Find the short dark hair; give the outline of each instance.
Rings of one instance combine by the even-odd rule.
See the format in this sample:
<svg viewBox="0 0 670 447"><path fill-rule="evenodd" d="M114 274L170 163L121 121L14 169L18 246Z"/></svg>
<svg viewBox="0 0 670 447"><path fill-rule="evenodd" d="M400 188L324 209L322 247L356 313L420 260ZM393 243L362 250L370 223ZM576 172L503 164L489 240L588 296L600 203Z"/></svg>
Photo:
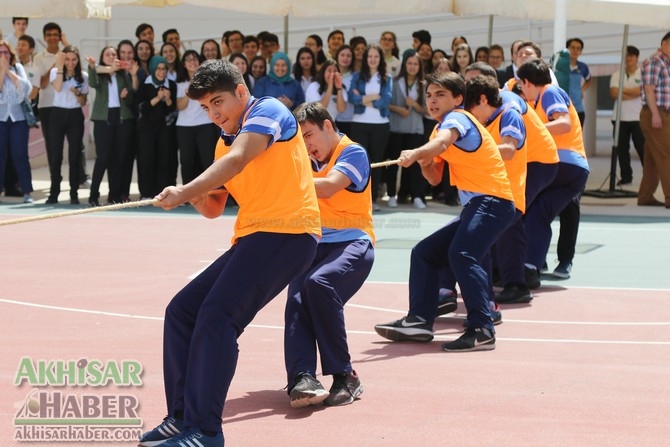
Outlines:
<svg viewBox="0 0 670 447"><path fill-rule="evenodd" d="M343 41L344 39L344 33L343 31L339 29L336 29L332 31L328 34L327 40L331 40L330 39L333 35L338 34L342 35Z"/></svg>
<svg viewBox="0 0 670 447"><path fill-rule="evenodd" d="M464 102L464 109L469 110L480 103L481 95L484 95L487 99L489 105L496 108L501 107L503 102L499 92L499 85L495 77L480 75L478 75L466 82Z"/></svg>
<svg viewBox="0 0 670 447"><path fill-rule="evenodd" d="M349 41L349 45L353 48L357 45L362 44L366 46L367 46L367 42L365 38L362 36L353 36Z"/></svg>
<svg viewBox="0 0 670 447"><path fill-rule="evenodd" d="M26 41L31 49L34 49L35 47L35 39L30 36L26 34L18 38L18 41Z"/></svg>
<svg viewBox="0 0 670 447"><path fill-rule="evenodd" d="M47 22L43 27L43 35L44 35L49 31L53 30L57 30L60 33L62 33L61 27L56 23L54 22Z"/></svg>
<svg viewBox="0 0 670 447"><path fill-rule="evenodd" d="M154 31L152 26L150 24L144 23L142 23L136 27L135 35L138 39L140 38L140 34L146 30L146 29L150 29L153 31ZM153 47L153 42L152 45Z"/></svg>
<svg viewBox="0 0 670 447"><path fill-rule="evenodd" d="M235 65L226 60L221 59L207 60L198 68L186 92L187 96L192 99L198 100L207 95L214 92L234 92L239 84L246 86L245 81Z"/></svg>
<svg viewBox="0 0 670 447"><path fill-rule="evenodd" d="M517 75L520 80L526 80L536 86L542 86L550 84L552 83L549 66L541 59L531 59L521 65L517 71Z"/></svg>
<svg viewBox="0 0 670 447"><path fill-rule="evenodd" d="M580 44L582 49L584 48L584 43L582 39L578 38L571 38L566 41L566 48L568 48L572 42L576 42Z"/></svg>
<svg viewBox="0 0 670 447"><path fill-rule="evenodd" d="M243 41L244 39L244 35L241 31L237 30L232 30L226 33L223 37L226 44L228 44L230 36L236 34L240 35Z"/></svg>
<svg viewBox="0 0 670 447"><path fill-rule="evenodd" d="M279 39L277 35L273 33L267 33L269 34L265 35L264 42L270 42L274 43L279 44Z"/></svg>
<svg viewBox="0 0 670 447"><path fill-rule="evenodd" d="M480 61L476 61L466 67L465 73L476 70L480 72L480 74L485 76L492 77L497 79L497 74L495 69L488 64L484 62Z"/></svg>
<svg viewBox="0 0 670 447"><path fill-rule="evenodd" d="M255 42L258 46L259 45L259 41L257 37L253 35L245 35L243 39L243 45L251 42Z"/></svg>
<svg viewBox="0 0 670 447"><path fill-rule="evenodd" d="M27 24L29 22L29 18L27 17L12 17L12 24L13 24L18 20L25 20Z"/></svg>
<svg viewBox="0 0 670 447"><path fill-rule="evenodd" d="M317 126L321 130L323 130L324 124L325 121L329 121L335 130L337 129L334 120L326 108L318 101L302 103L293 113L299 124L309 122Z"/></svg>
<svg viewBox="0 0 670 447"><path fill-rule="evenodd" d="M454 97L459 96L465 97L465 82L459 74L454 72L443 72L441 73L432 73L427 75L425 84L427 88L430 84L440 86L450 91Z"/></svg>
<svg viewBox="0 0 670 447"><path fill-rule="evenodd" d="M630 55L637 56L639 57L640 52L638 48L634 46L630 45L628 46L627 47L627 54Z"/></svg>
<svg viewBox="0 0 670 447"><path fill-rule="evenodd" d="M513 41L510 47L510 54L513 58L514 54L514 46L518 44L520 44L524 42L523 40L516 40L514 41Z"/></svg>
<svg viewBox="0 0 670 447"><path fill-rule="evenodd" d="M177 34L179 37L179 32L174 28L170 28L162 33L162 40L163 42L167 42L167 37L171 34Z"/></svg>
<svg viewBox="0 0 670 447"><path fill-rule="evenodd" d="M670 32L669 32L665 34L661 40L661 42L663 42L670 39Z"/></svg>
<svg viewBox="0 0 670 447"><path fill-rule="evenodd" d="M542 58L542 54L541 47L536 42L532 41L524 41L519 45L518 50L525 47L531 47L536 53L538 58Z"/></svg>
<svg viewBox="0 0 670 447"><path fill-rule="evenodd" d="M413 31L412 37L417 39L421 42L430 44L432 39L430 32L426 30L419 30L414 32Z"/></svg>

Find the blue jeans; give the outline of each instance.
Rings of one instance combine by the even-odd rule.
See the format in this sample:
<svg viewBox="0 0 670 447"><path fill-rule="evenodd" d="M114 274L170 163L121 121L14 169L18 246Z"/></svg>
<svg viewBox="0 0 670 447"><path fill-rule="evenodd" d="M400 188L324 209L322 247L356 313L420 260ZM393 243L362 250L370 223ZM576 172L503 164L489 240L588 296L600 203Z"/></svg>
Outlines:
<svg viewBox="0 0 670 447"><path fill-rule="evenodd" d="M4 185L4 178L7 158L7 154L11 153L13 162L16 169L22 192L26 194L33 192L31 170L29 162L28 148L29 134L29 128L25 120L15 121L8 119L8 121L0 121L0 192Z"/></svg>
<svg viewBox="0 0 670 447"><path fill-rule="evenodd" d="M409 314L420 316L432 324L437 315L438 283L439 271L443 268L449 268L460 287L462 297L466 307L468 320L472 328L484 327L493 330L489 304L490 292L490 281L484 263L492 246L499 236L515 219L516 212L513 202L490 196L476 196L464 207L459 217L418 243L413 249L411 255L409 284L410 294L410 305Z"/></svg>

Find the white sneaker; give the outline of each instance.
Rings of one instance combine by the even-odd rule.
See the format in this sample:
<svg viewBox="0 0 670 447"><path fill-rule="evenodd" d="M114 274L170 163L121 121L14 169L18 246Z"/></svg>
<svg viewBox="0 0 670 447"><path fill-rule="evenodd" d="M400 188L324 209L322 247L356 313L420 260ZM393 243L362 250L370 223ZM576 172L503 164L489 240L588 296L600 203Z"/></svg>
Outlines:
<svg viewBox="0 0 670 447"><path fill-rule="evenodd" d="M427 208L427 206L421 198L417 197L413 200L414 207L417 209L423 209Z"/></svg>
<svg viewBox="0 0 670 447"><path fill-rule="evenodd" d="M388 206L391 208L397 208L397 206L398 206L396 197L390 197L388 201Z"/></svg>

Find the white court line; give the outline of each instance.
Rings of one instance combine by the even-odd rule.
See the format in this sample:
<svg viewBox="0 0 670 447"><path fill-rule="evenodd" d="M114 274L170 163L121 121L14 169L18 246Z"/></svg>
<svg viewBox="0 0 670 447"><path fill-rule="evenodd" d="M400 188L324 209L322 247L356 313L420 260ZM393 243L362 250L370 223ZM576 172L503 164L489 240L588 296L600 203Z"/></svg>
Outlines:
<svg viewBox="0 0 670 447"><path fill-rule="evenodd" d="M40 304L0 298L0 303L4 303L30 307L69 312L100 315L104 316L159 321L164 321L163 317L156 317L128 314L92 310ZM521 338L513 338L495 337L501 341L531 342L536 343L567 343L590 344L612 344L635 345L666 345L670 346L670 341L637 341L615 340L588 340L566 339L543 339ZM284 326L268 325L251 324L247 327L254 328L276 330L284 330ZM379 336L374 332L368 331L346 330L350 334ZM455 340L459 334L453 337L448 337L440 335L435 336L435 340ZM512 320L504 320L508 323Z"/></svg>
<svg viewBox="0 0 670 447"><path fill-rule="evenodd" d="M670 326L670 322L601 322L579 321L533 320L519 320L504 318L504 322L536 324L548 324L569 325L573 325L620 326ZM345 306L369 310L394 313L402 315L406 315L407 311L363 305L348 303Z"/></svg>
<svg viewBox="0 0 670 447"><path fill-rule="evenodd" d="M637 288L615 287L580 286L576 286L570 285L569 287L565 286L561 286L560 281L556 281L555 287L563 287L567 289L590 290L596 290L629 291L639 291L670 292L670 289L664 288ZM408 285L408 281L374 281L370 280L365 282L365 284L394 285ZM545 284L549 287L555 286L553 281L551 284ZM546 292L552 293L556 290L546 290ZM537 289L536 292L541 293L543 289ZM630 297L621 297L623 298L630 299Z"/></svg>

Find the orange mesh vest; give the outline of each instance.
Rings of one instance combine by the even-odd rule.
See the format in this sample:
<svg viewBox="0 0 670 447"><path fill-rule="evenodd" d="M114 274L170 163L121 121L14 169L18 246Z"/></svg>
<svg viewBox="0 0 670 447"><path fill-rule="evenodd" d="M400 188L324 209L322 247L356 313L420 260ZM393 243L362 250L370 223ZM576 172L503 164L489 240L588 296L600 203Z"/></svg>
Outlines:
<svg viewBox="0 0 670 447"><path fill-rule="evenodd" d="M503 160L514 199L515 207L525 214L525 195L527 168L527 147L525 141L523 147L517 150L513 158L509 160ZM503 114L501 112L493 121L486 126L486 128L496 142L501 142L502 138L500 130L501 120Z"/></svg>
<svg viewBox="0 0 670 447"><path fill-rule="evenodd" d="M371 183L369 178L366 188L360 192L355 192L343 189L328 198L318 198L321 215L321 223L323 227L335 229L345 229L352 228L359 229L368 234L374 243L375 239L373 227L371 191ZM338 158L343 150L353 143L345 134L335 149L327 165L320 172L313 172L313 178L325 178L335 165Z"/></svg>
<svg viewBox="0 0 670 447"><path fill-rule="evenodd" d="M545 164L553 164L559 162L556 143L544 124L530 105L522 116L526 129L527 162L537 162Z"/></svg>
<svg viewBox="0 0 670 447"><path fill-rule="evenodd" d="M225 188L232 194L239 206L238 216L234 228L233 245L241 237L257 232L263 232L297 234L308 233L321 237L321 227L319 210L311 170L310 162L300 128L298 126L296 135L288 141L274 142L261 154L248 163L240 173L224 184ZM221 158L231 150L220 137L216 147L215 159ZM243 124L253 106L252 104L243 119Z"/></svg>
<svg viewBox="0 0 670 447"><path fill-rule="evenodd" d="M582 131L578 114L571 100L568 109L571 122L571 128L569 132L558 135L551 134L555 142L558 149L571 150L578 153L587 159L583 141ZM542 106L541 100L545 92L549 85L543 87L535 105L535 109L541 121L547 124L550 120Z"/></svg>
<svg viewBox="0 0 670 447"><path fill-rule="evenodd" d="M455 142L438 156L449 163L450 176L451 184L455 186L460 190L493 196L511 201L514 200L506 170L497 145L487 130L469 113L460 109L455 109L451 112L463 113L477 128L481 134L482 142L479 148L472 152L467 152L458 148ZM438 124L432 132L431 140L437 132Z"/></svg>

